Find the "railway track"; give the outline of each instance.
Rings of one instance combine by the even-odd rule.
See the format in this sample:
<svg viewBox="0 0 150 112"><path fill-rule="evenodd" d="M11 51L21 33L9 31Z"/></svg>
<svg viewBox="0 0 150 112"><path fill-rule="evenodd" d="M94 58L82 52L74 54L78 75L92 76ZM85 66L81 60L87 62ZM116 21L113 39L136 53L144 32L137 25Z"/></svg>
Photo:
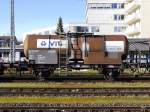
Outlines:
<svg viewBox="0 0 150 112"><path fill-rule="evenodd" d="M23 75L21 76L17 75L13 75L7 74L9 75L0 76L0 82L18 82L16 81L21 82L30 82L35 81L33 82L45 81L43 82L48 81L103 81L107 82L103 77L102 75L71 75L65 76L67 75L61 76L56 75L43 79L45 80L39 80L38 78L31 75ZM121 75L117 78L114 80L117 81L127 82L136 81L150 81L150 74L146 75L148 74L140 76L128 75Z"/></svg>
<svg viewBox="0 0 150 112"><path fill-rule="evenodd" d="M105 111L113 112L117 112L115 111L120 112L149 112L150 108L150 105L118 105L120 104L116 105L108 105L92 104L29 104L25 103L23 104L0 104L0 112L15 112L13 111L22 112L26 111L29 112L27 111L34 112L36 111L41 112L107 112Z"/></svg>
<svg viewBox="0 0 150 112"><path fill-rule="evenodd" d="M37 95L41 96L45 95L46 96L114 96L119 95L117 96L122 95L120 96L129 95L136 95L134 96L143 95L150 95L150 88L0 88L0 96L15 96L20 95L29 96L33 96Z"/></svg>

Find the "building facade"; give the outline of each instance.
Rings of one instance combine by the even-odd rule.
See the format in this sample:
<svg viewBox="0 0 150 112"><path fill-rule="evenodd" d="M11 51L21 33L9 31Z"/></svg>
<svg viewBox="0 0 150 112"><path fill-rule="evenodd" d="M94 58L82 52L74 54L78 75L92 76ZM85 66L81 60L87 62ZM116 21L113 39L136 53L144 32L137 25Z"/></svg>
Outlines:
<svg viewBox="0 0 150 112"><path fill-rule="evenodd" d="M73 33L78 32L85 32L94 33L95 35L99 34L99 26L95 24L91 24L91 25L83 23L71 23L69 26L69 32L75 32Z"/></svg>
<svg viewBox="0 0 150 112"><path fill-rule="evenodd" d="M125 10L125 6L126 0L86 0L86 24L91 25L97 25L99 28L99 34L121 34L125 31L126 25L124 22L125 13L124 8Z"/></svg>
<svg viewBox="0 0 150 112"><path fill-rule="evenodd" d="M150 24L149 19L150 21L150 15L148 12L150 9L150 0L85 0L86 2L86 19L84 23L76 23L64 25L65 32L69 32L67 31L74 32L90 32L94 33L98 35L113 34L123 34L127 35L128 38L146 38L150 37L150 32L149 28ZM55 34L56 26L55 26L51 28L49 28L36 30L25 34Z"/></svg>
<svg viewBox="0 0 150 112"><path fill-rule="evenodd" d="M149 31L150 25L150 15L148 11L150 10L150 1L148 0L127 0L127 3L125 7L125 14L126 12L125 22L127 25L127 27L125 32L128 36L128 38L146 38L150 37L150 29Z"/></svg>
<svg viewBox="0 0 150 112"><path fill-rule="evenodd" d="M0 36L0 63L3 63L1 62L6 63L10 62L10 46L11 36ZM24 58L23 48L23 45L18 45L21 43L17 42L16 43L16 47L15 52L16 50L15 55L15 61L22 61L20 60Z"/></svg>

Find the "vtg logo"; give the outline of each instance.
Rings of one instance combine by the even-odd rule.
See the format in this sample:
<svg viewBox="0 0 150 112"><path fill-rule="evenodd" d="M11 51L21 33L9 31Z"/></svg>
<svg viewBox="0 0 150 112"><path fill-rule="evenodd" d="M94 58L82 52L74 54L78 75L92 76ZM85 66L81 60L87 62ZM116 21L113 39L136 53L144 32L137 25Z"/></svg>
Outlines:
<svg viewBox="0 0 150 112"><path fill-rule="evenodd" d="M46 46L47 43L44 41L42 41L41 44L41 46Z"/></svg>
<svg viewBox="0 0 150 112"><path fill-rule="evenodd" d="M54 40L49 42L51 48L52 47L61 47L63 45L61 41L59 40Z"/></svg>
<svg viewBox="0 0 150 112"><path fill-rule="evenodd" d="M67 47L66 44L67 46L67 41L66 40L52 39L38 39L37 42L37 48L66 48Z"/></svg>

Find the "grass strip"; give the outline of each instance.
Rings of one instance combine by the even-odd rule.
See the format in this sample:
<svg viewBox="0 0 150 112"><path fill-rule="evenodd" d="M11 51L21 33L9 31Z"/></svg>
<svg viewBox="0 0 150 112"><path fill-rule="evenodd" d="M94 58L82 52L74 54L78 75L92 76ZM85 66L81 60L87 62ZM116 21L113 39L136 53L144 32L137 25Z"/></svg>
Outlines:
<svg viewBox="0 0 150 112"><path fill-rule="evenodd" d="M130 83L114 82L106 82L90 83L85 83L69 82L64 82L58 83L54 82L46 83L37 82L33 83L0 83L0 88L115 88L113 87L118 88L144 88L148 87L146 88L150 87L150 82L140 82Z"/></svg>
<svg viewBox="0 0 150 112"><path fill-rule="evenodd" d="M134 104L132 105L139 104L137 105L141 104L139 105L146 104L150 104L150 97L147 96L143 97L145 96L140 97L136 96L137 97L133 96L122 96L106 97L102 96L104 97L27 97L17 96L15 97L0 97L0 103L49 103L47 104L55 103L59 103L64 104L62 103L69 104L74 104L78 103L87 104L129 104L131 105Z"/></svg>

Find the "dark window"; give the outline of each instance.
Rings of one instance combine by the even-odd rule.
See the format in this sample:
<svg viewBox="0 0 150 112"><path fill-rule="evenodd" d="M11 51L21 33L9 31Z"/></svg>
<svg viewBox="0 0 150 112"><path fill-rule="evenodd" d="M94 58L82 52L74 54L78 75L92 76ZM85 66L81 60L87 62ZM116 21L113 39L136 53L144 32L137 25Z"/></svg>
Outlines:
<svg viewBox="0 0 150 112"><path fill-rule="evenodd" d="M77 28L77 32L88 32L88 28L86 27L82 27L78 26Z"/></svg>
<svg viewBox="0 0 150 112"><path fill-rule="evenodd" d="M118 16L116 15L114 15L114 20L118 20Z"/></svg>
<svg viewBox="0 0 150 112"><path fill-rule="evenodd" d="M121 8L124 8L124 3L122 3L121 6Z"/></svg>
<svg viewBox="0 0 150 112"><path fill-rule="evenodd" d="M124 15L121 15L121 20L124 20Z"/></svg>
<svg viewBox="0 0 150 112"><path fill-rule="evenodd" d="M117 3L113 3L112 5L113 6L111 7L116 9L117 7Z"/></svg>
<svg viewBox="0 0 150 112"><path fill-rule="evenodd" d="M114 15L114 19L115 21L118 20L124 20L124 15Z"/></svg>

